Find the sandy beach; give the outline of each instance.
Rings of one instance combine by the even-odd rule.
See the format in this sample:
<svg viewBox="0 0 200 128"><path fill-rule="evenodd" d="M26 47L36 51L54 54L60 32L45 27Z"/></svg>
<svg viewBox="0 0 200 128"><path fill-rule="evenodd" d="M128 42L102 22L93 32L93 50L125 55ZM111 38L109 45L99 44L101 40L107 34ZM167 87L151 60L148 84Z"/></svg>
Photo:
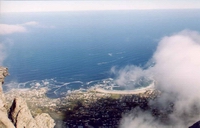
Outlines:
<svg viewBox="0 0 200 128"><path fill-rule="evenodd" d="M98 88L100 87L94 89L96 90L94 91L102 93L118 94L137 94L144 93L149 90L154 90L154 83L153 83L148 86L143 88L131 90L120 90L122 91L118 90L106 90L102 88Z"/></svg>

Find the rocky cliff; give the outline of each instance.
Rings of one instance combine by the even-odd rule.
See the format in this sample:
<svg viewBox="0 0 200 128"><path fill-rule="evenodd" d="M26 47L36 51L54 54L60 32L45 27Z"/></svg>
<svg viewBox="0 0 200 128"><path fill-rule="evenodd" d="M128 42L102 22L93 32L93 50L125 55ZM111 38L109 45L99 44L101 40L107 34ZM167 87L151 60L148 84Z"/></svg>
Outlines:
<svg viewBox="0 0 200 128"><path fill-rule="evenodd" d="M53 128L55 125L54 121L47 113L43 113L34 117L32 115L26 103L27 102L22 99L24 98L18 97L14 98L14 99L12 104L10 108L6 103L3 91L2 86L4 82L4 78L8 75L8 69L3 67L0 67L0 127L3 128Z"/></svg>

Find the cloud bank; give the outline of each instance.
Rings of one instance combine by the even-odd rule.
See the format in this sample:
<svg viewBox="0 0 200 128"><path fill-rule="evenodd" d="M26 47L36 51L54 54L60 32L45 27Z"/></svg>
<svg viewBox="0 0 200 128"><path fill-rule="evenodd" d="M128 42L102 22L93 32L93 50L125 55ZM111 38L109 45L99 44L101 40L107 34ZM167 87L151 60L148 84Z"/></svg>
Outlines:
<svg viewBox="0 0 200 128"><path fill-rule="evenodd" d="M124 69L119 70L117 73L118 77L117 76L116 82L120 85L124 85L131 82L137 80L143 76L147 77L149 75L151 79L155 79L156 83L155 87L163 92L163 95L159 98L158 103L155 104L158 106L166 106L168 100L174 102L174 111L169 116L169 124L164 125L157 121L155 119L150 113L146 113L137 111L138 117L132 112L125 116L121 121L120 128L129 128L133 127L144 128L148 127L149 128L161 127L164 128L166 127L181 128L190 126L191 124L200 119L200 103L199 104L200 98L200 33L193 31L186 30L170 36L164 37L160 42L152 58L154 65L144 70L142 68L133 66L129 66ZM151 102L151 106L156 103Z"/></svg>

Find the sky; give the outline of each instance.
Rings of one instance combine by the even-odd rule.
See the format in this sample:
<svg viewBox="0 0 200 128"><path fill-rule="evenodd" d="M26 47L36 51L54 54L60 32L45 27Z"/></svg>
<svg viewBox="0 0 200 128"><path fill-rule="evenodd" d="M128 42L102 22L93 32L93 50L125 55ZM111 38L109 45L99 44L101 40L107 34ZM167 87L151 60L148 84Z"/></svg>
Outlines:
<svg viewBox="0 0 200 128"><path fill-rule="evenodd" d="M200 9L200 1L198 0L189 0L191 1L185 0L175 0L177 1L171 0L121 0L113 1L109 0L105 1L100 0L88 1L87 0L81 1L73 0L75 1L38 1L40 0L34 1L28 1L30 0L24 1L19 1L1 0L0 3L0 8L2 13L9 12L49 12L70 11L79 11L100 10L132 10L139 9L137 10L154 9Z"/></svg>

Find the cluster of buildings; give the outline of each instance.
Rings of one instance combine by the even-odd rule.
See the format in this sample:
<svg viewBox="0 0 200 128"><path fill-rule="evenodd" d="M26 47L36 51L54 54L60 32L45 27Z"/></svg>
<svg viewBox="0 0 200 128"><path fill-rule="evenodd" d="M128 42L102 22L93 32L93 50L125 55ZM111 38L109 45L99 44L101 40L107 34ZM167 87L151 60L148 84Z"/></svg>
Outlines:
<svg viewBox="0 0 200 128"><path fill-rule="evenodd" d="M40 90L35 89L27 90L13 90L6 94L6 97L9 99L17 95L23 97L27 102L30 108L35 114L43 112L47 112L52 116L56 117L56 120L63 122L62 127L77 128L116 128L120 125L120 121L123 115L129 113L133 108L138 107L145 111L145 110L149 110L153 113L151 114L159 117L160 116L165 120L163 117L168 117L163 115L167 113L166 111L162 111L153 106L148 105L149 100L155 100L160 94L160 92L151 90L144 92L146 93L134 94L116 94L96 92L93 90L89 90L86 92L81 92L81 91L69 93L66 97L51 99L45 95L47 90L45 88ZM54 112L53 116L49 113ZM38 110L34 110L35 107Z"/></svg>
<svg viewBox="0 0 200 128"><path fill-rule="evenodd" d="M69 110L66 109L66 115L64 120L65 122L66 127L71 127L69 128L76 127L74 128L82 127L97 128L95 127L102 128L117 128L120 124L120 118L121 120L123 114L126 114L136 107L139 107L144 110L150 109L148 105L148 100L153 99L157 97L158 93L153 91L149 92L148 91L144 94L134 95L122 95L114 96L111 94L104 94L94 93L93 96L94 100L90 99L91 101L89 102L84 100L76 99L74 98L77 96L72 96L74 101L78 102L74 102L75 106Z"/></svg>

